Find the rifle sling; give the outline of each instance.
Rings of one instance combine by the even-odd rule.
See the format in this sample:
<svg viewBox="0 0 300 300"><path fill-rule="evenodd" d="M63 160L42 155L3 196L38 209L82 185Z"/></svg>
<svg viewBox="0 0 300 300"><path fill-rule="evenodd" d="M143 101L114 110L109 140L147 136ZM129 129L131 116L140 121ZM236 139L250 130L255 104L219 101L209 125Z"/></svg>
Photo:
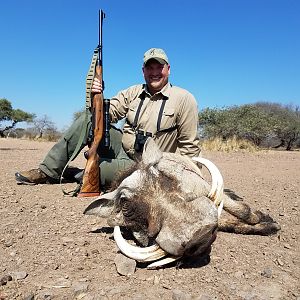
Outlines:
<svg viewBox="0 0 300 300"><path fill-rule="evenodd" d="M90 109L92 105L92 93L91 88L92 90L92 84L95 74L95 70L97 62L98 54L98 49L97 47L94 51L91 62L89 70L87 74L86 81L86 108Z"/></svg>
<svg viewBox="0 0 300 300"><path fill-rule="evenodd" d="M89 70L86 77L86 104L85 117L83 125L81 131L79 139L74 151L68 161L64 168L60 177L60 184L64 195L72 196L76 196L80 190L80 184L72 191L65 191L62 185L63 174L69 165L71 161L75 159L78 154L80 153L82 144L83 144L86 134L89 121L89 116L88 111L90 110L92 103L92 90L91 92L93 79L95 75L95 71L98 55L98 49L97 47L94 51L90 65Z"/></svg>
<svg viewBox="0 0 300 300"><path fill-rule="evenodd" d="M177 129L179 125L175 125L169 128L164 129L160 129L161 125L162 117L164 109L166 103L166 99L164 98L163 98L158 116L156 134L159 133L171 132ZM143 92L143 93L140 97L140 102L136 112L133 124L130 123L127 117L126 119L126 123L129 125L136 131L136 130L138 126L137 125L142 106L144 102L145 98L145 92ZM155 134L151 135L154 136L154 135Z"/></svg>

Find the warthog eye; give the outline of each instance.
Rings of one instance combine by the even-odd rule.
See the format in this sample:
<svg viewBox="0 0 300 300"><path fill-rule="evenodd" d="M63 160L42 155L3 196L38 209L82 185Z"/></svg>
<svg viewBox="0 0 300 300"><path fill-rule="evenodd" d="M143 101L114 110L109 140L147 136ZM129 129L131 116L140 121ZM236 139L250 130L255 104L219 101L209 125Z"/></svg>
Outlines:
<svg viewBox="0 0 300 300"><path fill-rule="evenodd" d="M120 200L122 204L127 201L128 201L128 199L125 195L121 195L120 198Z"/></svg>

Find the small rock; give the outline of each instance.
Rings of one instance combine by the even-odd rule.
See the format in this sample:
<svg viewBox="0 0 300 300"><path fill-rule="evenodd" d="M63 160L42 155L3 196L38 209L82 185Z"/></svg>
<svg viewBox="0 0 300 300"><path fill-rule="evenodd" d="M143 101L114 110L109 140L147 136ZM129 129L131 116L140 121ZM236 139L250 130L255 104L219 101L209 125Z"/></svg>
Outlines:
<svg viewBox="0 0 300 300"><path fill-rule="evenodd" d="M22 280L26 278L28 274L24 271L21 271L17 272L11 272L12 278L15 280Z"/></svg>
<svg viewBox="0 0 300 300"><path fill-rule="evenodd" d="M71 284L70 280L68 280L64 278L61 278L51 287L56 288L68 288L72 285Z"/></svg>
<svg viewBox="0 0 300 300"><path fill-rule="evenodd" d="M5 247L11 247L13 245L13 241L11 240L6 241L4 243Z"/></svg>
<svg viewBox="0 0 300 300"><path fill-rule="evenodd" d="M84 277L80 279L79 278L79 282L87 282L90 280L88 278Z"/></svg>
<svg viewBox="0 0 300 300"><path fill-rule="evenodd" d="M268 267L264 269L261 273L261 275L265 277L270 278L272 277L272 269Z"/></svg>
<svg viewBox="0 0 300 300"><path fill-rule="evenodd" d="M154 285L158 285L160 281L160 278L156 275L154 275L153 283Z"/></svg>
<svg viewBox="0 0 300 300"><path fill-rule="evenodd" d="M80 299L84 297L85 296L87 291L88 291L89 283L87 282L77 282L72 285L76 299Z"/></svg>
<svg viewBox="0 0 300 300"><path fill-rule="evenodd" d="M58 270L59 268L59 264L53 264L52 267L53 270Z"/></svg>
<svg viewBox="0 0 300 300"><path fill-rule="evenodd" d="M228 287L232 290L236 290L237 289L236 285L233 284Z"/></svg>
<svg viewBox="0 0 300 300"><path fill-rule="evenodd" d="M116 266L117 270L117 272L121 275L128 276L134 274L136 267L136 261L127 257L122 254L118 253L115 258L114 262Z"/></svg>
<svg viewBox="0 0 300 300"><path fill-rule="evenodd" d="M281 266L284 266L284 262L279 258L277 260L277 264Z"/></svg>
<svg viewBox="0 0 300 300"><path fill-rule="evenodd" d="M144 300L145 299L145 295L141 294L135 294L133 298L131 299L134 300Z"/></svg>
<svg viewBox="0 0 300 300"><path fill-rule="evenodd" d="M47 291L41 291L38 296L38 299L46 300L50 300L53 299L53 293L49 290L45 290Z"/></svg>
<svg viewBox="0 0 300 300"><path fill-rule="evenodd" d="M209 296L204 294L199 297L194 300L211 300L213 299Z"/></svg>
<svg viewBox="0 0 300 300"><path fill-rule="evenodd" d="M74 239L67 237L63 237L62 240L62 244L65 246L68 244L74 243Z"/></svg>
<svg viewBox="0 0 300 300"><path fill-rule="evenodd" d="M93 255L98 255L99 254L99 250L97 249L92 249L91 252Z"/></svg>
<svg viewBox="0 0 300 300"><path fill-rule="evenodd" d="M242 278L244 274L243 273L242 271L238 271L234 273L234 276L237 278Z"/></svg>
<svg viewBox="0 0 300 300"><path fill-rule="evenodd" d="M180 290L176 290L178 289L172 291L172 299L175 300L191 300L192 298L192 296L191 295L184 292Z"/></svg>
<svg viewBox="0 0 300 300"><path fill-rule="evenodd" d="M30 294L30 295L25 296L23 300L34 300L34 294Z"/></svg>
<svg viewBox="0 0 300 300"><path fill-rule="evenodd" d="M10 275L6 275L1 278L0 279L0 286L8 284L7 283L7 282L12 280L12 276Z"/></svg>
<svg viewBox="0 0 300 300"><path fill-rule="evenodd" d="M257 295L256 295L251 292L248 293L244 294L246 295L243 295L242 299L245 300L260 300Z"/></svg>
<svg viewBox="0 0 300 300"><path fill-rule="evenodd" d="M22 259L18 257L16 260L17 265L19 266L20 265L24 262L23 259Z"/></svg>

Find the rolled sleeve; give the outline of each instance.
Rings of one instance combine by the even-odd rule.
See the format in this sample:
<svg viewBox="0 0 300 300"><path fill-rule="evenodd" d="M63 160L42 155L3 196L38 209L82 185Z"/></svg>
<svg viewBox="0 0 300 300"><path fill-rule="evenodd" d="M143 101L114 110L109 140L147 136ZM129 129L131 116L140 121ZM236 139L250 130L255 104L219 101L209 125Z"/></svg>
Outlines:
<svg viewBox="0 0 300 300"><path fill-rule="evenodd" d="M134 85L136 86L132 86L127 89L121 91L116 95L110 99L110 114L111 122L115 123L116 122L126 117L130 106L139 95L143 89L143 85Z"/></svg>

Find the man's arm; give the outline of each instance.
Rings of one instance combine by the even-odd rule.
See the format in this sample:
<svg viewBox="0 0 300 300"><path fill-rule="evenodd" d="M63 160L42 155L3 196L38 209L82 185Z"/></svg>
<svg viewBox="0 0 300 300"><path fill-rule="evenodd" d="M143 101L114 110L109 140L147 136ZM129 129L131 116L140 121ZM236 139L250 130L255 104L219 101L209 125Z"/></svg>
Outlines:
<svg viewBox="0 0 300 300"><path fill-rule="evenodd" d="M190 157L197 156L199 155L201 150L200 147L200 143L198 133L198 110L197 103L193 95L187 92L181 101L181 105L177 122L178 126L178 135L177 137L179 150L182 155L186 155Z"/></svg>

